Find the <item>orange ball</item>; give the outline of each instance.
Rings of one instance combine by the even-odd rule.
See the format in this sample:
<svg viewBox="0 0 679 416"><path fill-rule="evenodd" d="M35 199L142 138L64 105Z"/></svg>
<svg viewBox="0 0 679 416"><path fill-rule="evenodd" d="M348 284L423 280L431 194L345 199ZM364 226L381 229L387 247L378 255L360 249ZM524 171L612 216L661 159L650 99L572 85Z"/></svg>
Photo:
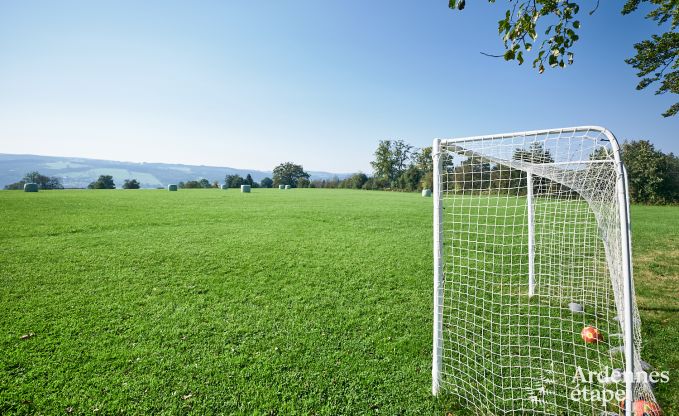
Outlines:
<svg viewBox="0 0 679 416"><path fill-rule="evenodd" d="M598 329L592 326L585 326L581 332L581 336L583 340L587 343L596 343L603 340L603 336Z"/></svg>
<svg viewBox="0 0 679 416"><path fill-rule="evenodd" d="M633 412L635 416L662 416L662 411L656 403L643 400L636 400L633 405ZM621 408L624 412L625 408L625 401L623 400L620 405Z"/></svg>

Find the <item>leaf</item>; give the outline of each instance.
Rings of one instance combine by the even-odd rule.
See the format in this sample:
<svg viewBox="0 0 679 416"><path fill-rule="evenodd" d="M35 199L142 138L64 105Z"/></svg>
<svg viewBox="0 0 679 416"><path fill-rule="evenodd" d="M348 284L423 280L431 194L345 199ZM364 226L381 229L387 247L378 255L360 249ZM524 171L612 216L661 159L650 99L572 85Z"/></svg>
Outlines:
<svg viewBox="0 0 679 416"><path fill-rule="evenodd" d="M521 51L519 51L517 56L517 60L520 66L521 65L522 65L524 61L524 59Z"/></svg>
<svg viewBox="0 0 679 416"><path fill-rule="evenodd" d="M580 21L574 21L573 24L573 28L578 29L582 26L581 25Z"/></svg>

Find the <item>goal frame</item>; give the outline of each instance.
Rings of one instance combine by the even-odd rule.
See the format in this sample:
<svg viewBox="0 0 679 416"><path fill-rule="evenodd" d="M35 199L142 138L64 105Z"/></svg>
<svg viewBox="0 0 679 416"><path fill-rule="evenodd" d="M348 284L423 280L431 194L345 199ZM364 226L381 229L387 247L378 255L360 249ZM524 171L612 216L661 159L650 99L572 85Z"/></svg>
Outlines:
<svg viewBox="0 0 679 416"><path fill-rule="evenodd" d="M446 139L434 139L432 147L433 169L433 244L434 265L433 294L433 348L432 371L432 395L437 396L440 391L443 348L443 305L444 291L443 254L443 195L441 181L442 160L441 155L441 147L449 144L480 140L487 140L526 136L572 133L584 130L598 132L609 140L613 154L613 161L616 173L616 193L618 202L622 251L621 255L623 279L624 347L625 367L624 371L625 389L625 416L633 416L634 360L634 351L633 294L630 222L627 173L622 160L619 142L609 130L599 126L579 126L574 127L517 132ZM527 176L528 183L527 204L528 218L529 296L533 295L535 290L534 269L534 234L532 174L529 170Z"/></svg>

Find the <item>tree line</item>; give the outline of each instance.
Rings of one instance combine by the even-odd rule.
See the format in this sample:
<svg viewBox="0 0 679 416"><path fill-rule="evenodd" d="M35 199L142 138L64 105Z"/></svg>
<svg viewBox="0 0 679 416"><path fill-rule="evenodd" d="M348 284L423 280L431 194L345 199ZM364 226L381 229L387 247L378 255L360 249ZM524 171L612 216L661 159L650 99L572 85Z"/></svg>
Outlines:
<svg viewBox="0 0 679 416"><path fill-rule="evenodd" d="M432 188L433 182L432 147L416 148L403 140L383 140L378 143L371 165L373 169L372 177L359 171L342 179L336 176L330 179L320 179L310 180L310 176L301 165L290 162L281 163L272 170L272 178L266 177L257 183L249 173L244 177L233 174L226 175L223 184L228 188L238 188L242 185L249 185L254 188L269 188L281 185L289 185L294 188L313 188L418 191ZM621 147L623 160L628 172L630 200L635 203L652 204L670 204L679 203L679 158L672 153L663 153L647 140L625 141ZM518 189L519 193L525 192L526 182L525 173L507 168L491 167L489 163L470 156L454 165L453 159L444 159L442 168L451 174L454 189L461 191L472 189ZM25 183L37 183L40 189L64 189L59 177L48 177L35 171L28 173L18 182L5 186L5 189L22 189ZM526 149L516 149L513 156L515 160L529 161L533 163L548 163L553 160L552 155L537 143ZM178 187L186 189L220 187L220 182L201 179L178 182ZM88 185L88 189L116 189L112 175L102 175ZM122 189L139 189L141 184L135 179L125 179ZM547 189L556 185L543 178L537 178L535 186Z"/></svg>
<svg viewBox="0 0 679 416"><path fill-rule="evenodd" d="M369 176L363 173L356 173L342 180L335 178L331 180L315 180L310 183L310 187L363 189L374 190L417 191L424 189L431 189L433 185L433 164L431 147L417 148L402 140L381 140L378 145L372 162L373 176ZM621 146L622 158L628 173L630 202L646 204L679 204L679 157L671 153L665 153L659 150L648 140L625 141ZM522 172L504 167L492 166L487 162L474 157L469 157L455 164L449 158L442 160L443 170L449 172L453 188L460 191L471 189L514 189L524 194L526 190L526 176ZM549 163L554 161L552 155L537 142L526 149L516 149L512 157L516 160L534 163ZM568 192L565 188L544 178L535 178L534 187L547 191ZM593 153L592 158L598 157Z"/></svg>

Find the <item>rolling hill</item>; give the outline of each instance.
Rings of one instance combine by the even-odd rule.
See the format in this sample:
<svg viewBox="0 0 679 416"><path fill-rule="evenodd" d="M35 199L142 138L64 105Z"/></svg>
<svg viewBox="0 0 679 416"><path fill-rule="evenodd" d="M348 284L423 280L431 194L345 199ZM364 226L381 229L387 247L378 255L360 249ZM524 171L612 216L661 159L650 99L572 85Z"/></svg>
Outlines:
<svg viewBox="0 0 679 416"><path fill-rule="evenodd" d="M238 174L244 177L250 173L255 181L259 181L263 178L272 176L272 171L263 171L223 167L157 163L141 163L105 160L71 157L62 157L31 155L0 154L0 189L6 185L19 181L27 172L38 171L43 175L59 177L66 188L84 188L101 175L112 175L117 186L120 187L125 179L137 179L144 188L151 188L162 187L171 183L206 178L211 182L216 180L222 183L226 175ZM329 179L335 176L342 178L348 175L325 172L309 171L312 179Z"/></svg>

